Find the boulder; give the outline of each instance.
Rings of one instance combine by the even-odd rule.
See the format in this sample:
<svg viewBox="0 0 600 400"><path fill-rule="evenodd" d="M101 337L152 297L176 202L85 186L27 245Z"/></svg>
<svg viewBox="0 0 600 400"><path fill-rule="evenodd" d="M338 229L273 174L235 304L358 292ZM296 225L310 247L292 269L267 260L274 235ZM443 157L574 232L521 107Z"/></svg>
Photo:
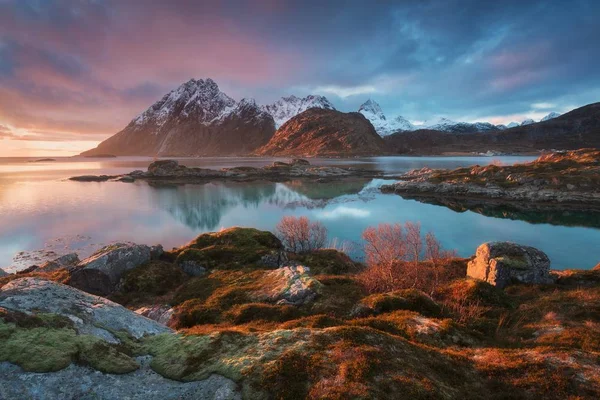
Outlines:
<svg viewBox="0 0 600 400"><path fill-rule="evenodd" d="M187 261L182 261L179 265L183 272L190 276L195 277L201 276L205 274L206 272L206 268L205 268L199 263L195 261L191 260L185 260Z"/></svg>
<svg viewBox="0 0 600 400"><path fill-rule="evenodd" d="M154 176L170 176L174 175L177 170L179 169L179 165L178 161L174 160L160 160L151 163L148 168L148 173Z"/></svg>
<svg viewBox="0 0 600 400"><path fill-rule="evenodd" d="M100 295L107 295L114 291L122 276L125 272L146 263L151 260L152 256L151 248L147 246L128 243L117 243L103 248L78 264L75 270L72 274L70 284L75 287L90 293Z"/></svg>
<svg viewBox="0 0 600 400"><path fill-rule="evenodd" d="M467 276L485 281L499 288L503 288L513 283L523 283L542 284L550 282L550 261L547 255L538 249L509 242L491 242L480 245L477 250L475 258L468 263L467 272Z"/></svg>
<svg viewBox="0 0 600 400"><path fill-rule="evenodd" d="M142 307L136 310L135 309L135 313L155 321L168 327L174 312L174 309L167 305L154 305L152 306Z"/></svg>
<svg viewBox="0 0 600 400"><path fill-rule="evenodd" d="M260 299L276 303L282 305L300 305L312 302L318 295L321 283L312 277L309 268L301 265L296 265L292 266L284 266L272 271L268 273L266 280L271 283L269 287L259 294Z"/></svg>
<svg viewBox="0 0 600 400"><path fill-rule="evenodd" d="M70 253L59 257L53 260L46 262L39 267L39 271L48 272L53 271L61 268L65 268L72 267L76 265L80 262L78 255L75 253Z"/></svg>
<svg viewBox="0 0 600 400"><path fill-rule="evenodd" d="M169 328L133 312L115 303L103 298L89 294L66 285L37 278L28 277L14 280L3 286L0 290L0 307L30 314L31 312L62 315L73 321L75 328L79 334L88 334L96 336L110 343L120 343L119 339L111 333L123 331L136 338L140 338L144 336L172 332Z"/></svg>

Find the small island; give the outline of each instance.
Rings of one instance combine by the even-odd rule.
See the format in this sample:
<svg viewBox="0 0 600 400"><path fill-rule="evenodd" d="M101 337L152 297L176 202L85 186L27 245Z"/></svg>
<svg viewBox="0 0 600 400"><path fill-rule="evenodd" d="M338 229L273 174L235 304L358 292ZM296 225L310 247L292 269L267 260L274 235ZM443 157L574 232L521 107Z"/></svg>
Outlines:
<svg viewBox="0 0 600 400"><path fill-rule="evenodd" d="M404 197L426 202L453 203L475 206L484 204L509 205L517 209L574 210L594 211L600 209L600 149L581 149L580 150L556 152L544 155L532 162L507 166L492 165L463 168L452 170L436 170L427 168L411 171L401 177L399 182L381 187L382 192L399 194Z"/></svg>
<svg viewBox="0 0 600 400"><path fill-rule="evenodd" d="M383 172L376 170L371 170L352 168L344 168L325 166L314 166L304 159L293 159L288 162L277 161L270 165L263 167L241 167L225 168L218 170L182 166L175 160L160 160L151 163L146 172L139 170L123 175L87 175L71 177L70 180L84 182L101 182L110 181L133 182L137 180L143 180L162 183L185 183L206 182L212 180L252 181L260 180L281 181L292 179L303 179L321 181L343 178L374 178L383 177Z"/></svg>

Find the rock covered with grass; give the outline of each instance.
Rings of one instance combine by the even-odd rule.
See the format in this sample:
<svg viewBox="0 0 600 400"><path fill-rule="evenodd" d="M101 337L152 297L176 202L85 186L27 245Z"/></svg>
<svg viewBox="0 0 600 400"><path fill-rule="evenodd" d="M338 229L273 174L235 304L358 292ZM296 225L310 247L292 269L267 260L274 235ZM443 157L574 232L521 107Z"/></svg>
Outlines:
<svg viewBox="0 0 600 400"><path fill-rule="evenodd" d="M261 268L277 268L287 259L281 241L272 233L251 228L243 228L235 227L216 232L202 234L187 245L173 251L172 256L176 257L177 264L188 269L189 263L193 262L196 269L203 268L207 270L212 269L233 269L250 267Z"/></svg>
<svg viewBox="0 0 600 400"><path fill-rule="evenodd" d="M503 288L512 283L518 282L519 283L542 284L550 282L550 261L547 255L541 251L532 247L520 245L509 242L492 242L485 243L478 247L475 258L468 263L467 274L470 277L483 280L499 288Z"/></svg>

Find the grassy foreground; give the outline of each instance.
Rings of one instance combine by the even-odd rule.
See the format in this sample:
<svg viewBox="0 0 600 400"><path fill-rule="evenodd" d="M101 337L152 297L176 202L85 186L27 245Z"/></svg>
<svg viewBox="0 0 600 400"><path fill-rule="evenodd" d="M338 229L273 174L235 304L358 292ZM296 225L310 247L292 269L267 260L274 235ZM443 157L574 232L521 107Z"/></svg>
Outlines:
<svg viewBox="0 0 600 400"><path fill-rule="evenodd" d="M271 268L257 262L270 252L282 250L279 240L267 232L237 228L217 234L202 235L184 247L128 272L111 299L133 310L142 306L165 305L175 310L168 324L179 332L134 340L120 332L121 345L110 345L92 336L76 334L71 321L56 315L29 315L0 309L0 360L14 362L29 371L47 372L59 370L74 362L108 373L127 373L137 368L136 355L153 355L152 368L162 376L181 381L201 380L216 372L237 382L245 398L299 399L361 399L382 398L431 399L569 399L600 398L600 270L561 272L553 285L517 285L501 290L483 282L464 278L467 260L453 260L451 269L464 268L463 273L443 283L430 295L412 288L384 293L367 293L357 275L364 267L335 250L318 250L308 254L288 256L313 268L306 284L319 295L312 301L301 305L279 304L269 295L278 282ZM193 278L181 272L178 261L200 261L209 268L205 275ZM61 270L50 273L38 273L0 278L0 288L12 279L31 275L68 283L68 271Z"/></svg>

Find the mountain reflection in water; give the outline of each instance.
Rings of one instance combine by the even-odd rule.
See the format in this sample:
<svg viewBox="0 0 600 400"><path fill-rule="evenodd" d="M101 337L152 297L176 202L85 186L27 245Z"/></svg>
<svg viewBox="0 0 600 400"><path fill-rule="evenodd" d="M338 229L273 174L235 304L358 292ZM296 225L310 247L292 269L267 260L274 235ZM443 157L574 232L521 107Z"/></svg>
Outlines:
<svg viewBox="0 0 600 400"><path fill-rule="evenodd" d="M265 182L211 182L204 184L167 185L153 184L150 192L152 203L157 207L166 211L176 219L192 229L199 230L213 230L218 228L223 217L228 211L238 206L256 209L262 204L272 205L280 208L291 209L302 207L309 209L322 208L332 200L344 195L358 194L371 180L359 179L351 179L335 182L309 182L298 180L283 183Z"/></svg>

